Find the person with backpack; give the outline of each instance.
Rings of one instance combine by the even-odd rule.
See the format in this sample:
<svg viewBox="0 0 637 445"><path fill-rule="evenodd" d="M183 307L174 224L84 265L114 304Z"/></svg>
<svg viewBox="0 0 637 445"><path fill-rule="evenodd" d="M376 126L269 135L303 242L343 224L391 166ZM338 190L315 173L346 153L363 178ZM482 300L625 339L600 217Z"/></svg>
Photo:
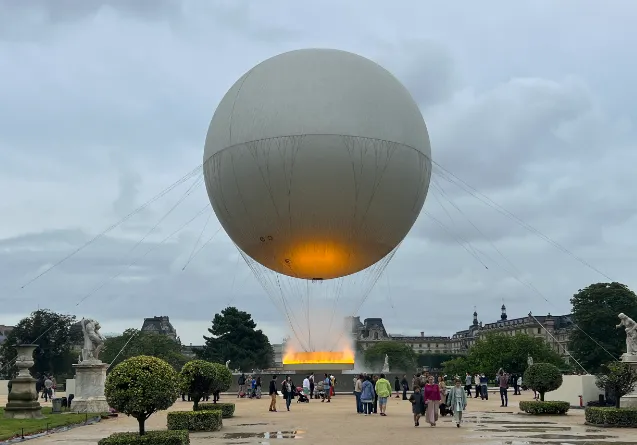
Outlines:
<svg viewBox="0 0 637 445"><path fill-rule="evenodd" d="M238 379L239 391L237 397L238 398L242 397L245 395L245 391L246 377L244 373L242 373Z"/></svg>
<svg viewBox="0 0 637 445"><path fill-rule="evenodd" d="M269 393L271 400L269 410L271 412L275 412L277 411L276 407L277 387L277 376L273 375L271 380L269 384Z"/></svg>

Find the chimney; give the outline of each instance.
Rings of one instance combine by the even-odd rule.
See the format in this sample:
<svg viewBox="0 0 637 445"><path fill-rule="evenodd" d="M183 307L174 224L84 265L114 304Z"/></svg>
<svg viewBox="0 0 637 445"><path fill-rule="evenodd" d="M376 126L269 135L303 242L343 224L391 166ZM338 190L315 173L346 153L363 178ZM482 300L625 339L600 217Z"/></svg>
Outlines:
<svg viewBox="0 0 637 445"><path fill-rule="evenodd" d="M424 331L421 331L420 335L422 336L420 337L424 337Z"/></svg>

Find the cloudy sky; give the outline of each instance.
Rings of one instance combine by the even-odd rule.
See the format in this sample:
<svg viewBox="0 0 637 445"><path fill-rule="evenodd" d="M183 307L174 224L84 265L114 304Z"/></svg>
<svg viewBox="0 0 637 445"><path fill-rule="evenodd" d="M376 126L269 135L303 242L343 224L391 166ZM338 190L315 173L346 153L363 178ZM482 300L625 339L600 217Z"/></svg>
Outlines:
<svg viewBox="0 0 637 445"><path fill-rule="evenodd" d="M288 331L285 317L274 307L223 231L194 255L220 226L209 208L167 242L162 240L201 212L208 201L197 174L34 282L35 278L201 164L206 129L218 102L233 82L254 65L281 52L306 47L331 47L355 52L381 63L403 81L419 104L428 125L436 168L424 211L358 314L362 317L382 317L389 332L449 335L468 325L475 305L483 322L495 321L504 300L510 317L570 311L569 296L590 283L608 280L594 269L637 290L637 203L636 90L637 64L631 61L636 35L637 4L626 1L489 1L456 3L366 0L294 2L290 1L34 0L27 2L0 0L0 324L12 324L39 307L101 320L104 332L119 332L128 327L140 327L144 316L168 315L185 343L199 343L214 314L230 303L251 313L275 343ZM542 233L543 237L525 228L506 211ZM471 187L454 185L448 171Z"/></svg>

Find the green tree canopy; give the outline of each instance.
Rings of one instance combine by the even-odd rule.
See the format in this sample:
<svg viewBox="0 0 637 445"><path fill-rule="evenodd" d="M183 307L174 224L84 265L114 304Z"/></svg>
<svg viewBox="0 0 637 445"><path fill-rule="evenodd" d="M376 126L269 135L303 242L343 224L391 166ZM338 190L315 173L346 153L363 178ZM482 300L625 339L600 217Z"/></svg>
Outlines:
<svg viewBox="0 0 637 445"><path fill-rule="evenodd" d="M230 387L232 383L233 377L231 372L226 366L219 363L212 363L212 364L216 371L216 378L213 384L212 392L222 392L227 391Z"/></svg>
<svg viewBox="0 0 637 445"><path fill-rule="evenodd" d="M380 367L384 364L386 354L389 360L390 370L394 371L409 372L415 371L417 362L417 355L412 348L402 343L390 341L381 341L368 348L364 352L364 361L370 366Z"/></svg>
<svg viewBox="0 0 637 445"><path fill-rule="evenodd" d="M554 364L544 363L535 363L527 368L523 376L523 380L527 386L539 393L541 401L544 401L544 396L546 392L554 391L562 385L563 379L561 371Z"/></svg>
<svg viewBox="0 0 637 445"><path fill-rule="evenodd" d="M231 361L232 366L246 371L255 368L267 368L273 365L274 353L272 347L267 337L260 329L256 329L256 324L252 319L251 315L234 307L229 307L216 314L208 331L212 336L204 336L205 344L203 349L197 351L198 356L202 359L214 362L223 363L227 360Z"/></svg>
<svg viewBox="0 0 637 445"><path fill-rule="evenodd" d="M105 342L105 347L99 358L104 362L111 364L111 368L129 358L142 355L152 356L157 357L167 362L176 370L180 370L189 359L181 353L181 344L167 336L162 335L152 332L143 332L136 329L128 329L121 335L107 338Z"/></svg>
<svg viewBox="0 0 637 445"><path fill-rule="evenodd" d="M61 380L73 376L72 364L76 362L77 355L73 351L73 347L82 342L82 333L72 329L75 320L74 316L59 314L46 309L42 309L33 312L27 317L21 320L10 333L0 347L0 361L3 365L0 374L12 379L17 373L17 369L14 364L17 353L15 344L38 344L34 354L35 365L31 370L34 375L49 373Z"/></svg>
<svg viewBox="0 0 637 445"><path fill-rule="evenodd" d="M604 365L604 372L596 376L596 383L599 388L607 391L615 400L615 404L616 408L620 408L620 398L630 393L637 387L637 373L630 364L622 362L612 362Z"/></svg>
<svg viewBox="0 0 637 445"><path fill-rule="evenodd" d="M502 368L509 373L522 374L527 367L527 359L530 354L535 361L552 364L563 370L569 369L563 358L548 345L543 338L520 334L512 336L499 333L493 333L477 341L469 350L467 355L444 363L444 369L447 374L463 376L468 372L472 374L483 373L488 376L494 376L498 369Z"/></svg>
<svg viewBox="0 0 637 445"><path fill-rule="evenodd" d="M569 350L588 372L599 373L603 370L603 364L618 358L625 352L626 338L624 330L615 328L619 321L618 316L622 312L633 319L637 319L637 295L624 284L615 282L611 283L597 283L580 290L571 299L573 310L572 321L579 327L572 330L569 339Z"/></svg>
<svg viewBox="0 0 637 445"><path fill-rule="evenodd" d="M186 363L181 370L179 375L180 379L180 389L191 397L193 402L193 410L197 411L200 399L210 395L214 392L217 378L217 369L213 364L204 360L193 360Z"/></svg>
<svg viewBox="0 0 637 445"><path fill-rule="evenodd" d="M136 356L119 363L106 378L105 389L105 395L109 406L127 415L136 418L138 422L140 435L145 435L145 421L155 412L168 409L177 400L179 389L179 378L177 372L165 361L155 357L143 356Z"/></svg>

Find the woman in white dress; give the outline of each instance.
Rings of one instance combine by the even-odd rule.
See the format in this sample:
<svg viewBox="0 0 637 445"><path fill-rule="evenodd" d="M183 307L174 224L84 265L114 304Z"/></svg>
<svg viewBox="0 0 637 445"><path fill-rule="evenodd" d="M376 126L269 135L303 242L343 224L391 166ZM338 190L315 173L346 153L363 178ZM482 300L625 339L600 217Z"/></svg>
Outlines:
<svg viewBox="0 0 637 445"><path fill-rule="evenodd" d="M467 397L466 393L464 389L461 385L461 381L457 378L455 381L455 386L451 390L449 396L449 403L450 407L453 411L453 418L456 423L457 427L459 428L462 421L463 412L466 408L467 404Z"/></svg>

